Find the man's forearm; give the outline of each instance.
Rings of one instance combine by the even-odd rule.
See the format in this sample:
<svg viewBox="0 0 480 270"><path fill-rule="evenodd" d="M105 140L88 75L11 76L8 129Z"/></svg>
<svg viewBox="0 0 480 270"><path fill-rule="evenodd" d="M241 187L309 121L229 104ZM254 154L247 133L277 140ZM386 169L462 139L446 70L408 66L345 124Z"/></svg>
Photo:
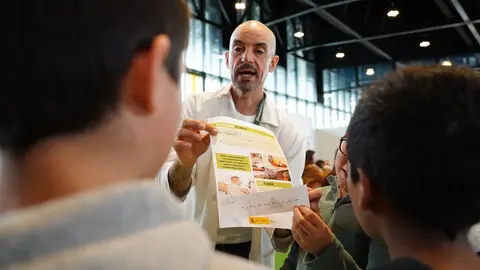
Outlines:
<svg viewBox="0 0 480 270"><path fill-rule="evenodd" d="M169 170L168 175L168 180L170 189L173 194L179 198L184 198L189 191L191 187L192 183L192 179L191 174L192 176L193 167L184 165L178 160L172 164Z"/></svg>

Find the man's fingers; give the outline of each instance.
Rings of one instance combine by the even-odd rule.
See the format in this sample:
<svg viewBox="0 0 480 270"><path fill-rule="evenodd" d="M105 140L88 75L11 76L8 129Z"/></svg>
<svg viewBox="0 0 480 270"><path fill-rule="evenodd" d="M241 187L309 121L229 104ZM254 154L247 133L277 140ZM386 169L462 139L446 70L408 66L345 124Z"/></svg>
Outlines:
<svg viewBox="0 0 480 270"><path fill-rule="evenodd" d="M204 123L201 121L189 119L184 119L182 122L182 126L180 127L193 130L205 130L206 126L205 123Z"/></svg>
<svg viewBox="0 0 480 270"><path fill-rule="evenodd" d="M184 128L182 128L178 131L177 135L179 140L183 141L187 141L187 142L192 140L195 141L201 141L203 138L201 134L192 130Z"/></svg>
<svg viewBox="0 0 480 270"><path fill-rule="evenodd" d="M203 136L202 140L205 145L210 145L211 140L209 135L204 135L206 136Z"/></svg>
<svg viewBox="0 0 480 270"><path fill-rule="evenodd" d="M205 126L205 128L203 130L207 131L210 135L214 135L214 136L218 134L218 130L213 126L210 124L206 122L202 122Z"/></svg>
<svg viewBox="0 0 480 270"><path fill-rule="evenodd" d="M176 150L187 149L191 147L191 143L179 140L177 140L174 144L173 148Z"/></svg>
<svg viewBox="0 0 480 270"><path fill-rule="evenodd" d="M308 221L308 224L314 227L314 229L317 228L321 228L326 225L319 215L318 214L307 207L303 206L299 206L298 208L297 206L298 212L299 211L306 221ZM312 229L309 227L308 227L308 228Z"/></svg>
<svg viewBox="0 0 480 270"><path fill-rule="evenodd" d="M189 129L195 131L205 131L211 135L216 135L218 134L218 130L210 124L204 121L195 120L189 119L184 119L182 122L182 128Z"/></svg>

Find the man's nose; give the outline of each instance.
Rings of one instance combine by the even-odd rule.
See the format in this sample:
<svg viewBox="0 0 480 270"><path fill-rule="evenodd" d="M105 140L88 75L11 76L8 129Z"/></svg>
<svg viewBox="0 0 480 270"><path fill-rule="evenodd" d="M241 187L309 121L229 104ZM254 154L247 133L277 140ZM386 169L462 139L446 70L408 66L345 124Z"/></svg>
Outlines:
<svg viewBox="0 0 480 270"><path fill-rule="evenodd" d="M242 56L242 62L245 63L250 63L251 61L251 54L249 50L245 50Z"/></svg>

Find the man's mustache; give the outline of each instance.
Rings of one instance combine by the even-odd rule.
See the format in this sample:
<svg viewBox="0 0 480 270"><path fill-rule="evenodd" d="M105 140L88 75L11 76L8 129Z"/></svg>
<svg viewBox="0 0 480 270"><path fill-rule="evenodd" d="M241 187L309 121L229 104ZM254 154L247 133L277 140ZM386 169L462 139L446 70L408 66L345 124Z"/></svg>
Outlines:
<svg viewBox="0 0 480 270"><path fill-rule="evenodd" d="M239 66L238 66L235 71L235 73L237 73L244 70L252 70L256 73L258 72L257 68L254 65L250 64L243 64Z"/></svg>

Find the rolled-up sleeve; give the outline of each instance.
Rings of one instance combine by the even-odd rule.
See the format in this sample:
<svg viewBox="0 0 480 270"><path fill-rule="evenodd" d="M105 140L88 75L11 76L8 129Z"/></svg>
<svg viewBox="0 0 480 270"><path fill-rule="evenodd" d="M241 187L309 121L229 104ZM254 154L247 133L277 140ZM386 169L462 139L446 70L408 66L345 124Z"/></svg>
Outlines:
<svg viewBox="0 0 480 270"><path fill-rule="evenodd" d="M160 185L168 190L171 190L169 184L168 176L170 168L177 158L177 155L174 149L172 148L168 156L167 161L163 165L157 175L156 180ZM195 119L195 112L196 96L192 95L187 98L187 100L183 103L182 110L182 120L187 118L191 119ZM195 184L196 167L194 167L192 174L192 186ZM182 201L186 198L180 198Z"/></svg>

